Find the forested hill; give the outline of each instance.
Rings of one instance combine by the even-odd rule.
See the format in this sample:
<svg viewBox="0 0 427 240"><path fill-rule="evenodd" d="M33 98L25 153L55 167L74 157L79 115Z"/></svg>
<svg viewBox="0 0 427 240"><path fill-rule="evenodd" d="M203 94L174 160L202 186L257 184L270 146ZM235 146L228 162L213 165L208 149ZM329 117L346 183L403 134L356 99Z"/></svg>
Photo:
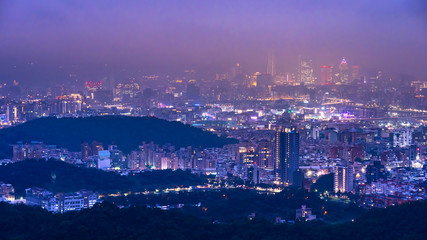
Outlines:
<svg viewBox="0 0 427 240"><path fill-rule="evenodd" d="M214 224L199 218L174 211L165 211L158 209L148 209L144 207L133 207L120 209L109 203L103 203L91 209L55 215L39 208L20 205L15 206L0 202L0 239L153 239L222 239L226 240L249 239L314 239L325 240L338 239L354 240L370 239L374 240L391 239L427 239L427 226L424 221L427 213L427 202L414 202L390 208L371 211L354 222L339 224L329 224L318 222L298 222L294 224L275 224L256 217L251 221L247 220L221 224Z"/></svg>
<svg viewBox="0 0 427 240"><path fill-rule="evenodd" d="M98 117L74 118L42 118L30 121L17 126L0 130L0 154L11 156L11 149L9 145L21 141L27 142L34 141L41 141L47 144L55 145L69 149L71 151L80 151L81 143L96 141L101 142L106 146L111 144L115 144L123 151L127 153L138 148L143 141L148 142L153 142L160 145L168 143L177 147L185 147L189 146L198 147L221 147L224 145L237 142L237 140L220 137L207 131L177 122L168 121L151 117L104 116Z"/></svg>
<svg viewBox="0 0 427 240"><path fill-rule="evenodd" d="M92 168L80 167L63 162L54 160L26 160L3 166L0 166L0 181L12 184L17 194L23 196L26 188L35 187L39 187L47 189L53 192L74 192L83 189L92 190L101 193L110 193L152 190L157 188L161 189L182 186L191 186L204 184L207 180L205 176L192 174L188 171L176 170L178 171L166 170L161 170L139 173L127 176L122 176L114 172L108 172Z"/></svg>

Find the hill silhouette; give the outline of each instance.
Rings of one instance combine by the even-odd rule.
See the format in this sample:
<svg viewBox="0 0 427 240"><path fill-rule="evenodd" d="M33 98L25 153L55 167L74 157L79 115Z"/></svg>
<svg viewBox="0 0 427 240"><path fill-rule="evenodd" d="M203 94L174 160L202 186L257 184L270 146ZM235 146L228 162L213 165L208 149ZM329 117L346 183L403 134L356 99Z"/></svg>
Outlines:
<svg viewBox="0 0 427 240"><path fill-rule="evenodd" d="M109 193L152 190L157 188L161 188L197 185L205 183L206 179L205 175L197 176L188 171L176 170L177 171L168 170L161 170L139 173L127 176L122 176L114 172L108 172L92 168L80 167L56 160L32 160L34 159L17 162L0 167L0 181L13 184L16 194L23 196L26 188L33 187L39 187L47 189L55 193L60 192L74 192L83 189L92 190L101 193Z"/></svg>
<svg viewBox="0 0 427 240"><path fill-rule="evenodd" d="M86 142L98 141L103 143L105 147L111 144L115 144L123 151L127 153L138 148L143 141L148 142L153 142L160 145L169 143L176 147L221 147L227 144L236 143L235 139L220 137L212 133L178 122L168 121L151 117L104 116L97 117L75 118L41 118L27 122L17 126L0 130L0 157L10 157L12 153L10 145L20 141L26 142L39 141L60 147L66 148L71 151L80 151L81 143Z"/></svg>
<svg viewBox="0 0 427 240"><path fill-rule="evenodd" d="M221 224L214 224L202 219L175 211L163 211L159 209L150 209L143 207L131 207L121 209L114 205L106 202L97 205L91 209L63 214L53 214L39 208L20 205L11 205L0 202L0 239L183 239L222 239L226 240L243 239L318 239L323 240L340 239L353 239L357 240L366 239L427 239L427 228L425 222L425 215L427 211L427 202L421 201L383 209L373 210L359 218L354 222L339 224L328 224L320 222L298 222L294 224L275 224L256 217L251 221L247 220Z"/></svg>

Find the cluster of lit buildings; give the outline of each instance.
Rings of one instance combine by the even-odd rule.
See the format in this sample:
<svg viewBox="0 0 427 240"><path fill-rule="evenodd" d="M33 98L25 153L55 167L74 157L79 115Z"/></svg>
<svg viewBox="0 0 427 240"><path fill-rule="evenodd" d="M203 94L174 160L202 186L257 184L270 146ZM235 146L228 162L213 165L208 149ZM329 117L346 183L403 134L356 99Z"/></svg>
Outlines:
<svg viewBox="0 0 427 240"><path fill-rule="evenodd" d="M72 211L78 211L84 209L90 208L100 201L98 193L92 191L82 190L72 193L59 193L55 194L47 190L42 188L36 187L29 188L25 190L25 198L15 199L15 191L13 185L1 182L0 183L0 202L16 203L17 204L21 203L32 206L38 206L50 212L57 213L62 213Z"/></svg>
<svg viewBox="0 0 427 240"><path fill-rule="evenodd" d="M282 73L277 70L274 55L268 57L267 72L245 73L241 64L235 64L228 73L217 74L215 78L202 75L192 70L173 77L169 75L143 75L138 78L132 77L120 81L112 77L105 77L100 80L89 80L78 86L59 85L38 90L20 90L20 85L15 81L12 86L0 85L0 127L14 125L40 117L51 116L68 117L119 114L137 116L154 116L165 119L182 121L189 124L210 125L205 121L214 116L218 124L225 124L232 128L240 127L251 121L244 120L251 108L254 115L249 116L252 122L254 117L267 120L283 110L283 106L278 109L270 103L276 100L288 101L290 105L286 110L304 120L318 120L322 121L404 116L413 116L425 113L427 81L405 81L387 76L381 72L372 76L363 76L358 66L350 66L344 57L335 68L333 64L322 65L316 78L312 58L305 56L299 56L296 71L292 73ZM233 110L217 112L215 105L231 105ZM246 107L251 104L256 107Z"/></svg>
<svg viewBox="0 0 427 240"><path fill-rule="evenodd" d="M44 209L50 212L57 213L62 213L72 211L77 211L93 207L99 201L97 193L90 191L83 190L73 193L65 193L54 194L48 190L36 187L26 189L26 197L25 201L27 205L34 206L39 206Z"/></svg>
<svg viewBox="0 0 427 240"><path fill-rule="evenodd" d="M4 201L9 202L13 202L15 199L15 192L14 187L10 184L2 182L0 182L0 202Z"/></svg>
<svg viewBox="0 0 427 240"><path fill-rule="evenodd" d="M301 122L292 127L286 127L282 128L276 124L272 124L269 128L258 128L230 130L224 127L229 135L239 140L239 144L227 145L222 148L210 148L204 149L188 147L178 149L170 145L159 145L152 143L142 143L138 148L128 153L124 153L115 145L109 145L104 149L104 144L99 142L85 143L81 144L81 152L70 152L65 149L59 149L52 145L45 145L41 142L19 143L13 145L13 154L12 161L19 161L32 158L55 159L110 171L141 171L153 169L183 169L205 174L214 174L220 177L226 177L231 174L255 184L262 183L285 185L293 184L309 188L310 182L314 182L319 176L329 173L335 173L335 192L351 192L355 189L353 182L365 179L370 182L367 170L372 168L376 162L381 162L388 170L407 167L418 169L424 169L426 154L426 129L422 126L408 127L407 123L396 124L388 128L378 127L378 123L366 125L348 123L320 122L309 123Z"/></svg>
<svg viewBox="0 0 427 240"><path fill-rule="evenodd" d="M424 181L426 169L425 164L427 149L425 138L427 132L425 127L404 127L406 123L397 124L392 128L388 129L378 128L376 123L370 127L355 124L317 123L310 125L303 123L291 128L279 128L275 130L239 129L232 131L230 135L239 139L239 144L226 145L222 148L208 148L204 149L188 147L178 149L170 145L160 145L152 143L143 143L136 149L128 153L124 153L115 145L109 145L105 150L102 143L98 142L86 143L81 144L81 152L71 153L64 149L58 149L54 146L36 142L28 144L19 143L13 146L13 162L31 158L53 158L75 164L83 165L109 171L117 171L121 172L172 169L182 169L204 174L213 174L220 178L226 179L231 175L241 178L248 184L257 184L261 183L299 186L310 189L310 185L323 175L334 173L334 192L341 193L358 193L364 195L378 195L378 192L362 190L361 186L370 186L381 179L387 180L395 173L412 173L407 169L415 169L417 179ZM395 138L395 135L408 134L404 137ZM413 179L415 175L405 176L406 179Z"/></svg>
<svg viewBox="0 0 427 240"><path fill-rule="evenodd" d="M52 159L70 162L71 163L78 163L81 158L81 153L71 152L64 148L59 148L55 145L47 145L42 142L38 141L32 141L27 143L22 142L18 142L12 145L12 161L15 162L24 160L29 159Z"/></svg>

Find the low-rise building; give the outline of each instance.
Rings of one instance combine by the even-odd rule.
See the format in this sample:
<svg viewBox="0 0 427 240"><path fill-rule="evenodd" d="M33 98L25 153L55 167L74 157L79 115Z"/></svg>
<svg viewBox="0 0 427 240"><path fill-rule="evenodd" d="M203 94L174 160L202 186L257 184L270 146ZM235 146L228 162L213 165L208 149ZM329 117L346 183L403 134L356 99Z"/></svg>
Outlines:
<svg viewBox="0 0 427 240"><path fill-rule="evenodd" d="M90 191L83 190L73 193L68 193L64 194L62 193L54 195L53 193L47 190L40 188L33 188L26 189L26 204L28 205L39 206L51 212L60 213L71 211L78 211L86 208L90 208L94 206L98 201L98 194L94 192Z"/></svg>

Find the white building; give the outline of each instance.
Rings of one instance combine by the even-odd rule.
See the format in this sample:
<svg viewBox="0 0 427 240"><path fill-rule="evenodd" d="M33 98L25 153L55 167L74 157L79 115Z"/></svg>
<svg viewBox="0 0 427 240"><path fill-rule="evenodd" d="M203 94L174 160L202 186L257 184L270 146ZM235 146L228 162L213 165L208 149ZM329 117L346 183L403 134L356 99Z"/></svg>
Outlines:
<svg viewBox="0 0 427 240"><path fill-rule="evenodd" d="M70 211L78 211L84 209L93 207L98 201L98 193L90 191L82 190L76 193L58 194L55 195L51 192L45 189L35 187L26 189L26 205L38 206L50 212L58 213L62 213Z"/></svg>
<svg viewBox="0 0 427 240"><path fill-rule="evenodd" d="M407 147L411 145L412 143L412 137L413 129L407 128L405 129L400 129L390 133L390 138L392 147Z"/></svg>
<svg viewBox="0 0 427 240"><path fill-rule="evenodd" d="M106 150L100 150L102 151L98 151L98 169L105 170L109 169L111 166L110 151Z"/></svg>
<svg viewBox="0 0 427 240"><path fill-rule="evenodd" d="M84 208L84 200L81 195L75 194L65 194L59 197L60 208L60 211L61 213L71 211L79 211Z"/></svg>

